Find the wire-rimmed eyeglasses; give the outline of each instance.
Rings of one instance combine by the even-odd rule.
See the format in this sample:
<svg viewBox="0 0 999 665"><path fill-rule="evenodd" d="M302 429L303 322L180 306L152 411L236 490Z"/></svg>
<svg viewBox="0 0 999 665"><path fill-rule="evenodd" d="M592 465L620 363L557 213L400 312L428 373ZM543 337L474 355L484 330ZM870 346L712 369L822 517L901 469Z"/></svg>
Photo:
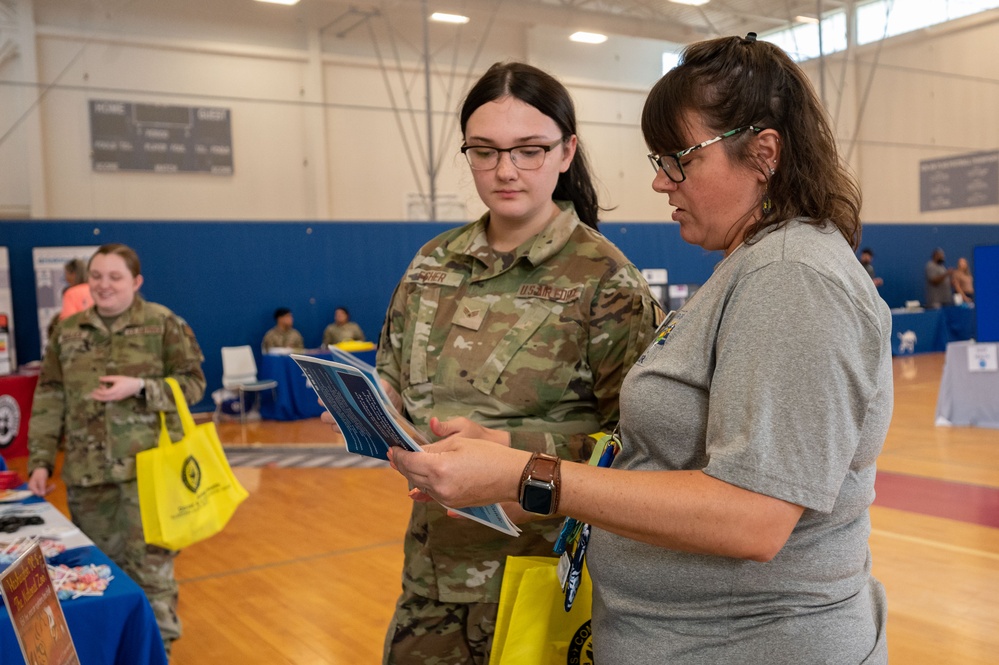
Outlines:
<svg viewBox="0 0 999 665"><path fill-rule="evenodd" d="M729 131L676 153L661 155L651 153L647 155L656 173L662 169L668 178L675 183L683 182L686 176L683 170L681 159L693 152L737 134L746 130L751 130L758 133L764 129L753 125L747 125Z"/></svg>
<svg viewBox="0 0 999 665"><path fill-rule="evenodd" d="M511 161L520 170L535 170L541 168L545 161L547 154L557 146L564 142L565 138L561 138L549 145L521 145L502 149L490 146L468 145L463 145L460 150L473 170L492 170L498 166L501 153L506 152L510 153Z"/></svg>

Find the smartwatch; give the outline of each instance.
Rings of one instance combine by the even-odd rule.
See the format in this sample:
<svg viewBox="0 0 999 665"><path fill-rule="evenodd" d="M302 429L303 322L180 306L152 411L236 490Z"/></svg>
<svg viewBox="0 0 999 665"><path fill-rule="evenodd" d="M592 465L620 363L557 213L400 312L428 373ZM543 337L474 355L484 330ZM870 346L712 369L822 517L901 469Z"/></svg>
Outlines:
<svg viewBox="0 0 999 665"><path fill-rule="evenodd" d="M552 515L557 511L559 498L560 482L560 458L543 453L535 452L526 466L521 477L520 490L520 505L528 512L543 515Z"/></svg>

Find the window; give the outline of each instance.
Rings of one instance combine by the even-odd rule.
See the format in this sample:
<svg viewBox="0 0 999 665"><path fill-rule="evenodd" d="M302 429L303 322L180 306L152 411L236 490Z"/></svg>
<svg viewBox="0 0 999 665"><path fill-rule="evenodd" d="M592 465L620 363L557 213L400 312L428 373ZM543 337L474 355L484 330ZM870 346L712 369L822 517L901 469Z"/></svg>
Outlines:
<svg viewBox="0 0 999 665"><path fill-rule="evenodd" d="M819 57L819 23L802 23L789 28L764 34L760 38L777 45L787 52L792 59L798 62ZM822 34L822 53L827 54L846 50L846 12L838 11L826 15L821 22Z"/></svg>
<svg viewBox="0 0 999 665"><path fill-rule="evenodd" d="M663 52L662 57L662 73L665 74L679 64L680 53L679 48L675 51L671 51Z"/></svg>
<svg viewBox="0 0 999 665"><path fill-rule="evenodd" d="M857 43L861 45L874 42L886 37L890 37L999 7L999 0L921 0L917 2L902 0L879 0L856 7L857 30Z"/></svg>

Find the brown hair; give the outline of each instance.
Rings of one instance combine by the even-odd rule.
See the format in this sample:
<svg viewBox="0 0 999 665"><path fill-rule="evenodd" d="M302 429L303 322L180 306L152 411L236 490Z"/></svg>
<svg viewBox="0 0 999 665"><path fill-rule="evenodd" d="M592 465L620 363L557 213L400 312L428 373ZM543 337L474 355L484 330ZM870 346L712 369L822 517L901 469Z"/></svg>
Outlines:
<svg viewBox="0 0 999 665"><path fill-rule="evenodd" d="M664 154L686 148L684 113L694 111L709 128L720 133L749 125L778 132L782 145L780 164L760 198L770 197L773 208L744 230L747 242L765 227L775 230L798 216L817 226L831 220L855 250L859 246L861 231L860 210L862 198L858 184L839 159L835 138L823 108L804 72L776 45L758 41L752 32L746 38L728 37L693 43L683 51L679 65L661 78L652 89L642 112L642 131L649 149ZM722 142L730 158L763 171L753 149L755 132L742 132Z"/></svg>
<svg viewBox="0 0 999 665"><path fill-rule="evenodd" d="M524 63L494 63L474 85L465 98L459 115L461 132L464 137L468 118L482 105L509 95L536 108L554 121L561 131L563 140L568 140L570 136L577 135L577 143L575 155L567 171L559 174L556 186L552 195L552 199L571 201L580 220L586 225L596 229L598 224L599 205L587 158L577 132L575 108L570 94L563 84L544 71Z"/></svg>
<svg viewBox="0 0 999 665"><path fill-rule="evenodd" d="M120 256L124 261L126 265L133 277L138 277L141 273L141 265L138 256L134 250L126 245L118 243L109 243L99 247L95 252L88 263L88 270L95 256L113 254Z"/></svg>

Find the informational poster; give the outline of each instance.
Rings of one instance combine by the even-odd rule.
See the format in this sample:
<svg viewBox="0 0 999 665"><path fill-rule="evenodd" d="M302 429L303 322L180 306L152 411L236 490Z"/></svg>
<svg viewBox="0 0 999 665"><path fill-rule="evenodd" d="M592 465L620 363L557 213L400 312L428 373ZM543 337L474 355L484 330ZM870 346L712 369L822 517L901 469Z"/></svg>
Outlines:
<svg viewBox="0 0 999 665"><path fill-rule="evenodd" d="M36 298L38 310L39 337L41 346L40 354L44 353L47 343L49 326L54 318L61 310L63 292L67 286L64 268L65 264L73 259L82 259L86 264L98 246L76 246L74 247L35 247L32 251L36 285Z"/></svg>
<svg viewBox="0 0 999 665"><path fill-rule="evenodd" d="M694 294L700 288L699 284L688 283L690 284L672 284L668 285L667 310L672 311L679 310Z"/></svg>
<svg viewBox="0 0 999 665"><path fill-rule="evenodd" d="M233 159L231 129L231 113L229 109L216 107L196 107L134 103L106 100L89 100L92 170L104 172L125 171L144 171L160 173L199 172L221 175L233 175Z"/></svg>
<svg viewBox="0 0 999 665"><path fill-rule="evenodd" d="M999 204L999 151L989 151L930 160L920 161L920 207L922 212L994 205Z"/></svg>
<svg viewBox="0 0 999 665"><path fill-rule="evenodd" d="M81 665L57 595L50 578L44 555L36 542L0 575L0 589L24 658L27 665Z"/></svg>
<svg viewBox="0 0 999 665"><path fill-rule="evenodd" d="M642 274L649 285L650 291L653 296L663 307L667 307L667 299L665 290L668 283L668 270L664 268L651 268L649 269L642 269Z"/></svg>
<svg viewBox="0 0 999 665"><path fill-rule="evenodd" d="M10 279L10 272L9 255L7 247L0 247L0 338L6 335L6 339L0 339L0 342L4 344L6 350L0 349L0 374L5 373L5 369L12 371L17 368L16 350L14 346L14 325L12 291ZM5 331L2 321L6 318L6 329Z"/></svg>

